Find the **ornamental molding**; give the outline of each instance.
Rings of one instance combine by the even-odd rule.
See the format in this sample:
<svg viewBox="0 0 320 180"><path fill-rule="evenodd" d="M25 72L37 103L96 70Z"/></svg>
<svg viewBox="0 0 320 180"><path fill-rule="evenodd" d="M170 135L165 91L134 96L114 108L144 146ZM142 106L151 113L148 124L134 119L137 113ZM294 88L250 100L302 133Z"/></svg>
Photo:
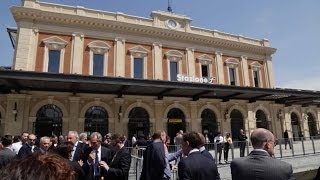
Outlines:
<svg viewBox="0 0 320 180"><path fill-rule="evenodd" d="M56 36L52 36L52 37L47 38L42 41L45 45L46 46L51 50L60 50L64 48L68 43L68 42Z"/></svg>
<svg viewBox="0 0 320 180"><path fill-rule="evenodd" d="M250 67L253 71L257 71L261 69L262 65L258 62L254 62L249 65Z"/></svg>
<svg viewBox="0 0 320 180"><path fill-rule="evenodd" d="M204 54L196 58L198 62L202 64L203 65L213 64L212 63L213 59L208 55L206 54Z"/></svg>
<svg viewBox="0 0 320 180"><path fill-rule="evenodd" d="M182 60L183 54L182 52L175 50L170 50L165 53L165 54L168 60L175 62L177 62L181 60Z"/></svg>
<svg viewBox="0 0 320 180"><path fill-rule="evenodd" d="M107 52L111 47L111 46L106 43L102 41L97 40L99 41L94 41L89 43L88 46L91 51L95 54L103 54Z"/></svg>
<svg viewBox="0 0 320 180"><path fill-rule="evenodd" d="M133 57L141 58L146 57L149 51L141 46L139 44L138 46L134 46L136 47L131 48L128 50Z"/></svg>
<svg viewBox="0 0 320 180"><path fill-rule="evenodd" d="M229 68L234 68L238 66L239 62L239 60L232 58L230 58L226 60L225 63Z"/></svg>

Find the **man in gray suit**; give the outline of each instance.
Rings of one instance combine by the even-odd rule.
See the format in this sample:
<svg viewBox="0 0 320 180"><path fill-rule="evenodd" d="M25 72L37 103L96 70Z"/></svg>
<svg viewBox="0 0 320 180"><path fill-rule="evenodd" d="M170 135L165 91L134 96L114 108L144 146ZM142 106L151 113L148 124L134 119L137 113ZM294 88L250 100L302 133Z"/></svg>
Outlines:
<svg viewBox="0 0 320 180"><path fill-rule="evenodd" d="M272 133L267 130L262 128L258 128L253 131L250 138L254 150L246 157L235 159L231 162L231 172L233 180L267 180L271 179L282 180L289 180L293 179L293 173L292 166L287 163L274 158L274 151L275 139Z"/></svg>
<svg viewBox="0 0 320 180"><path fill-rule="evenodd" d="M10 135L5 135L1 140L4 147L4 149L0 151L0 169L7 165L9 163L14 159L16 158L16 154L13 152L11 148L12 144L13 137Z"/></svg>

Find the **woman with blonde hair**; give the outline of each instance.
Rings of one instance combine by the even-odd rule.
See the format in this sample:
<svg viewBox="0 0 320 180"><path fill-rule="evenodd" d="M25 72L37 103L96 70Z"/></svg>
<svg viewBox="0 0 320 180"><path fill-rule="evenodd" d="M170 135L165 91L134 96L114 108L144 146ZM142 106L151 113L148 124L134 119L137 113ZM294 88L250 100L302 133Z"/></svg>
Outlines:
<svg viewBox="0 0 320 180"><path fill-rule="evenodd" d="M224 144L225 142L224 147L224 157L225 163L228 163L228 154L230 147L232 143L232 141L231 134L228 132L227 132L225 137L224 138Z"/></svg>

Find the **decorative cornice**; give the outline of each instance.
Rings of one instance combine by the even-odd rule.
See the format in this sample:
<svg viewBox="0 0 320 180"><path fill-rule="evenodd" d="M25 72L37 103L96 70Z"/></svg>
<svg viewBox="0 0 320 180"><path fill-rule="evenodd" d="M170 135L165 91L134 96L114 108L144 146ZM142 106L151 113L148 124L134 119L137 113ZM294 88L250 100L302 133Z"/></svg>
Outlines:
<svg viewBox="0 0 320 180"><path fill-rule="evenodd" d="M35 23L42 23L46 24L48 23L59 26L76 26L84 28L90 28L94 27L98 31L107 31L120 32L124 34L136 34L145 37L147 36L162 39L171 39L175 41L186 42L194 44L204 44L202 45L222 49L229 49L235 51L246 52L268 56L274 53L277 50L268 46L267 40L257 40L237 35L234 35L217 31L208 30L195 27L191 27L190 31L173 31L160 27L154 26L153 21L150 19L130 16L129 15L121 14L121 18L116 18L118 14L81 8L81 13L72 11L78 8L74 7L37 2L36 8L16 7L11 7L11 10L16 21L32 21Z"/></svg>

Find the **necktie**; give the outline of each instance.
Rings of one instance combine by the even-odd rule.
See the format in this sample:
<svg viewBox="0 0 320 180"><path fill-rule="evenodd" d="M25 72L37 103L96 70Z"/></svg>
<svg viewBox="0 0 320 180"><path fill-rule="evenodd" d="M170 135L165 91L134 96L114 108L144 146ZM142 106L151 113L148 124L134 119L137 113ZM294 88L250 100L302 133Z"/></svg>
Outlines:
<svg viewBox="0 0 320 180"><path fill-rule="evenodd" d="M94 171L94 176L100 176L99 160L98 155L99 151L97 149L96 153L96 157L95 158L93 167Z"/></svg>

